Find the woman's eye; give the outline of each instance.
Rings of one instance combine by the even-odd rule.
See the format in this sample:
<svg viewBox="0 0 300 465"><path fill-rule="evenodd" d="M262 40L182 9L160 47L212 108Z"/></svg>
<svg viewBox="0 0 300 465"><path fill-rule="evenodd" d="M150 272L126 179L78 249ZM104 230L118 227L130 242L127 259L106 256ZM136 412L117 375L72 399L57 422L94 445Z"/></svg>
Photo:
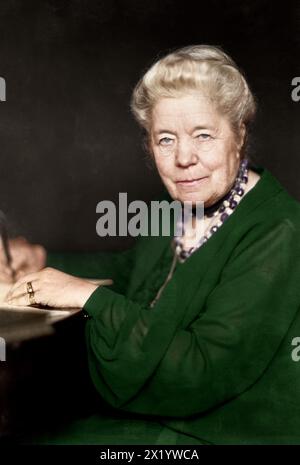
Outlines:
<svg viewBox="0 0 300 465"><path fill-rule="evenodd" d="M201 133L203 134L199 134L197 137L198 139L205 140L209 140L211 137L211 135L206 133Z"/></svg>
<svg viewBox="0 0 300 465"><path fill-rule="evenodd" d="M173 141L174 140L168 137L165 137L159 140L159 144L162 145L166 146L167 145L171 145L171 144Z"/></svg>

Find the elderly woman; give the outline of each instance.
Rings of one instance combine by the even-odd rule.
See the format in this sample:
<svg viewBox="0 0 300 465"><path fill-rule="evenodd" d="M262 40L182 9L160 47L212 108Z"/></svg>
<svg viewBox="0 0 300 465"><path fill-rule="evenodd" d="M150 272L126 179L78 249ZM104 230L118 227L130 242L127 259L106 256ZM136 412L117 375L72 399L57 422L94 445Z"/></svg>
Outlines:
<svg viewBox="0 0 300 465"><path fill-rule="evenodd" d="M197 443L300 443L300 366L292 357L294 338L300 335L300 254L300 207L268 170L250 165L246 155L248 130L255 113L255 103L246 79L231 58L217 47L201 45L179 49L156 62L139 81L133 93L132 108L134 115L147 134L148 146L170 200L204 202L204 230L201 238L192 235L187 223L180 237L141 237L133 248L121 253L81 255L67 254L47 254L47 268L37 271L45 265L45 251L26 243L11 243L19 271L35 271L19 277L8 296L9 303L26 304L34 291L34 302L55 307L82 307L86 315L86 341L91 379L99 394L109 405L123 412L119 424L100 414L69 428L56 442L75 442L106 443L110 441L178 444ZM113 278L112 287L98 286L85 278ZM32 285L32 293L28 296L28 283Z"/></svg>

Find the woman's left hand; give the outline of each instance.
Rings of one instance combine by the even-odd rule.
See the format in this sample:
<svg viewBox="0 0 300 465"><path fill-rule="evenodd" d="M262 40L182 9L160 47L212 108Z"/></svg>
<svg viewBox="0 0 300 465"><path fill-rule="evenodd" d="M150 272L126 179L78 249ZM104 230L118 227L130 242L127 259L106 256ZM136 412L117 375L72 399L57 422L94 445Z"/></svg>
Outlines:
<svg viewBox="0 0 300 465"><path fill-rule="evenodd" d="M26 275L19 279L12 287L6 297L6 302L10 304L23 306L30 305L29 296L27 289L27 283L30 282L34 293L34 300L36 304L43 306L47 306L55 308L82 308L90 296L98 286L90 281L72 276L55 269L47 267L40 271Z"/></svg>

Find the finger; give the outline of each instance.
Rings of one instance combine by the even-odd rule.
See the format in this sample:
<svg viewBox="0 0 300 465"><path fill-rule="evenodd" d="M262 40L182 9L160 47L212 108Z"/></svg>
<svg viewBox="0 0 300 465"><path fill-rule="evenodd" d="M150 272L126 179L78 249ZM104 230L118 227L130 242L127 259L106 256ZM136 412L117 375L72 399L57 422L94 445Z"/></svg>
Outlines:
<svg viewBox="0 0 300 465"><path fill-rule="evenodd" d="M13 244L29 244L28 240L24 237L23 236L19 236L17 237L12 239L9 241Z"/></svg>
<svg viewBox="0 0 300 465"><path fill-rule="evenodd" d="M15 280L17 281L25 275L29 273L29 271L24 269L18 269L20 270L16 271L15 276Z"/></svg>
<svg viewBox="0 0 300 465"><path fill-rule="evenodd" d="M6 301L8 301L16 299L20 297L26 296L27 293L28 295L26 284L22 284L16 288L12 291L12 289L10 289L6 296Z"/></svg>
<svg viewBox="0 0 300 465"><path fill-rule="evenodd" d="M17 305L32 306L39 305L40 302L38 293L34 292L33 296L33 300L29 293L28 293L26 288L26 292L22 292L21 288L20 291L15 291L15 293L14 294L9 296L9 295L6 296L5 301L6 302L11 305Z"/></svg>
<svg viewBox="0 0 300 465"><path fill-rule="evenodd" d="M32 269L31 268L28 264L22 264L24 265L16 269L15 270L15 280L16 282L21 278L26 275L28 275L31 273L36 272L36 270Z"/></svg>
<svg viewBox="0 0 300 465"><path fill-rule="evenodd" d="M10 274L11 276L12 272L12 268L6 264L5 263L2 267L0 264L0 273L3 274Z"/></svg>
<svg viewBox="0 0 300 465"><path fill-rule="evenodd" d="M6 302L11 305L22 306L30 306L31 304L29 298L29 296L26 292L26 295L24 295L12 298L13 299L6 299Z"/></svg>
<svg viewBox="0 0 300 465"><path fill-rule="evenodd" d="M12 291L21 285L26 283L29 282L33 283L34 282L40 279L40 272L36 272L34 273L28 273L18 279L12 287L11 290Z"/></svg>
<svg viewBox="0 0 300 465"><path fill-rule="evenodd" d="M21 246L23 246L29 244L27 240L23 237L16 237L18 238L9 239L8 243L10 251L12 251ZM3 241L1 236L0 239L0 251L2 254L4 250L4 246Z"/></svg>
<svg viewBox="0 0 300 465"><path fill-rule="evenodd" d="M27 290L27 284L25 283L21 283L18 287L14 287L14 289L11 288L8 293L6 297L7 300L12 299L29 294ZM34 290L33 292L35 292Z"/></svg>
<svg viewBox="0 0 300 465"><path fill-rule="evenodd" d="M4 268L8 266L7 262L7 258L4 253L0 250L0 268Z"/></svg>
<svg viewBox="0 0 300 465"><path fill-rule="evenodd" d="M9 292L4 301L12 305L33 305L38 303L37 298L37 294L35 291L33 295L34 302L32 302L30 295L27 291L27 287L25 291L23 284L23 289L21 285L17 290L15 290L13 294Z"/></svg>
<svg viewBox="0 0 300 465"><path fill-rule="evenodd" d="M27 290L27 282L31 282L34 294L38 289L38 281L36 280L31 279L28 281L23 282L21 278L19 281L12 286L6 297L6 299L11 299L28 294L29 294Z"/></svg>
<svg viewBox="0 0 300 465"><path fill-rule="evenodd" d="M12 265L16 270L22 267L28 261L28 257L18 249L16 250L11 250L11 261Z"/></svg>
<svg viewBox="0 0 300 465"><path fill-rule="evenodd" d="M8 267L7 258L4 254L0 252L0 270L6 272L4 273L8 273L12 274L12 269L15 272L24 266L25 263L24 256L18 253L16 254L12 252L11 253L11 263Z"/></svg>
<svg viewBox="0 0 300 465"><path fill-rule="evenodd" d="M13 276L11 272L2 272L1 270L0 275L0 282L7 283L14 283L14 281Z"/></svg>

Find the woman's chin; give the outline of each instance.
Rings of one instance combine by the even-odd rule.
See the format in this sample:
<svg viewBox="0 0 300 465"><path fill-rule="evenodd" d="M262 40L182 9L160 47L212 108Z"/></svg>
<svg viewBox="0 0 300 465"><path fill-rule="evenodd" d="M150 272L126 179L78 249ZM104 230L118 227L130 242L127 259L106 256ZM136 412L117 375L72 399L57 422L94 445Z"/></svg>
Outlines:
<svg viewBox="0 0 300 465"><path fill-rule="evenodd" d="M192 202L193 204L193 205L197 203L195 202L203 202L207 201L206 196L200 195L199 193L193 192L189 192L191 193L183 193L185 194L180 193L177 195L177 199L181 202Z"/></svg>
<svg viewBox="0 0 300 465"><path fill-rule="evenodd" d="M168 189L170 195L173 200L178 200L181 202L193 202L193 206L196 202L207 202L210 197L210 193L201 191L194 189L179 189L178 187L175 189Z"/></svg>
<svg viewBox="0 0 300 465"><path fill-rule="evenodd" d="M193 202L206 202L210 197L210 189L204 188L199 188L199 186L193 185L182 185L184 186L177 185L176 188L176 198L182 202L186 201Z"/></svg>

